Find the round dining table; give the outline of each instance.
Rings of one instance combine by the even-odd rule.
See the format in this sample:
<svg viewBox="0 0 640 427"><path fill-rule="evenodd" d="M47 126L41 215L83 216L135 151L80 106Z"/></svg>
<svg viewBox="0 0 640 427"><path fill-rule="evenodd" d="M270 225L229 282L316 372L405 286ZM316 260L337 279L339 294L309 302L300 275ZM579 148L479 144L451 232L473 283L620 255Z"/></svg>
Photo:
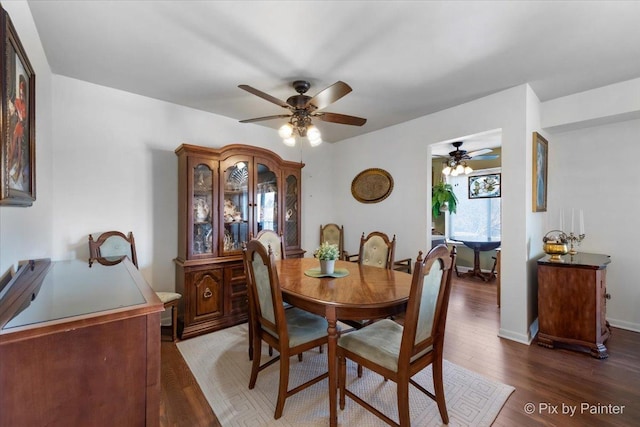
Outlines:
<svg viewBox="0 0 640 427"><path fill-rule="evenodd" d="M492 273L485 273L481 271L480 264L480 252L493 250L501 246L501 240L493 240L489 238L482 239L460 238L452 237L451 240L462 243L466 246L474 251L474 264L473 269L465 273L458 275L461 277L478 277L485 281L492 280L494 277Z"/></svg>
<svg viewBox="0 0 640 427"><path fill-rule="evenodd" d="M338 260L335 264L335 277L318 277L319 260L312 258L291 258L276 261L277 272L284 301L301 309L323 316L328 321L328 348L327 352L328 362L329 384L330 426L337 426L337 357L336 352L339 333L337 325L338 320L361 320L383 318L405 312L411 286L412 276L403 272L362 265L352 262Z"/></svg>

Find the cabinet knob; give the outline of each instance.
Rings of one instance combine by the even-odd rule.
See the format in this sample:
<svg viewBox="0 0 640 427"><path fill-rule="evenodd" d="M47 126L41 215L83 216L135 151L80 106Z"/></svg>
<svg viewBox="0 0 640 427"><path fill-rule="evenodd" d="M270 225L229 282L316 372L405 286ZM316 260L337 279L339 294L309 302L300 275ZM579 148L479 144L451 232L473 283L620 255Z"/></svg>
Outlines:
<svg viewBox="0 0 640 427"><path fill-rule="evenodd" d="M207 287L204 292L203 295L204 298L211 298L213 294L211 290Z"/></svg>
<svg viewBox="0 0 640 427"><path fill-rule="evenodd" d="M605 293L605 295L604 295L606 299L610 300L611 298L611 294L609 293Z"/></svg>

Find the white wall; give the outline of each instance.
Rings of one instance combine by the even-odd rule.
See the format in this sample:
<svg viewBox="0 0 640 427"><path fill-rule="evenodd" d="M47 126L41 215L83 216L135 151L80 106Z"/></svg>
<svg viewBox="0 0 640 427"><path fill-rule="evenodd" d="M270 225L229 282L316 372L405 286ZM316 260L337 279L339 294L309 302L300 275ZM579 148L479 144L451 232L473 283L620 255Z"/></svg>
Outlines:
<svg viewBox="0 0 640 427"><path fill-rule="evenodd" d="M52 96L51 81L52 75L47 61L27 3L23 1L2 2L3 8L7 11L10 17L36 75L36 200L32 207L22 207L0 206L0 276L11 270L17 269L18 261L51 256L52 242L52 206L54 189L52 183L52 127L51 110Z"/></svg>
<svg viewBox="0 0 640 427"><path fill-rule="evenodd" d="M640 289L635 278L639 259L636 244L640 236L640 229L635 226L640 200L636 197L638 178L634 165L640 154L638 139L640 131L640 79L635 79L541 103L542 124L549 133L549 188L548 213L545 225L546 230L557 229L559 225L560 209L566 214L564 231L569 231L571 208L584 211L586 237L577 250L610 255L612 260L607 270L607 290L613 298L607 302L607 318L612 325L640 332ZM621 162L628 162L632 167L620 167Z"/></svg>
<svg viewBox="0 0 640 427"><path fill-rule="evenodd" d="M88 258L87 235L113 229L134 232L140 270L155 290L174 290L174 259L177 254L177 157L173 151L182 143L218 147L233 143L249 144L269 149L289 160L306 162L303 172L303 244L316 245L317 230L323 211L331 208L331 192L323 190L323 183L331 180L330 169L326 167L333 148L327 143L313 149L303 143L302 148L289 148L282 144L275 130L255 125L241 124L234 120L61 76L54 76L55 99L53 104L55 141L53 155L53 181L56 192L53 211L53 259Z"/></svg>
<svg viewBox="0 0 640 427"><path fill-rule="evenodd" d="M350 253L357 251L360 233L376 230L397 235L397 258L412 257L414 261L419 249L425 251L429 246L427 234L431 223L430 195L431 181L431 163L430 144L500 128L503 138L502 157L503 201L502 286L502 310L500 335L527 344L531 338L528 328L535 317L535 308L530 301L531 287L528 261L530 256L527 243L532 240L541 239L538 229L530 231L525 226L531 201L530 169L527 165L531 158L531 143L526 120L527 99L531 92L526 84L462 105L337 144L335 161L336 181L334 204L336 208L338 224L345 224L345 246ZM395 186L392 194L382 202L370 205L357 202L350 193L350 184L357 173L371 167L379 167L388 171L394 178Z"/></svg>
<svg viewBox="0 0 640 427"><path fill-rule="evenodd" d="M221 117L60 76L52 76L26 1L2 2L11 17L37 75L36 201L31 208L0 207L0 275L22 260L39 257L62 259L88 257L87 234L114 228L135 231L142 273L156 290L173 290L173 259L176 255L177 213L176 202L177 162L174 150L181 142L216 147L236 142L269 148L288 160L303 161L303 247L311 252L317 245L319 223L334 222L345 225L345 247L354 253L361 233L376 230L398 235L398 258L412 257L428 247L429 199L431 159L429 145L496 128L502 128L503 221L502 309L500 335L521 342L529 342L536 313L535 261L541 254L541 238L560 208L584 208L587 236L580 250L610 254L608 319L615 325L640 331L640 292L635 282L637 228L634 215L640 202L634 197L638 180L633 171L618 168L619 159L638 159L639 124L635 98L623 97L625 90L640 88L636 81L541 104L526 84L425 117L333 145L325 144L313 150L306 145L293 149L283 146L274 130ZM540 119L549 126L541 131L550 141L549 190L548 213L531 213L531 132L537 129ZM394 176L395 188L390 197L377 205L363 205L351 198L350 185L354 175L371 166L384 168ZM605 124L593 117L594 106L609 98L628 99L622 112L619 103L607 103L611 107L597 113L618 124ZM597 126L577 131L584 123Z"/></svg>
<svg viewBox="0 0 640 427"><path fill-rule="evenodd" d="M611 256L611 263L607 269L607 291L613 296L607 303L607 318L612 325L640 332L640 287L638 283L640 228L637 223L640 210L640 201L638 185L640 181L635 165L640 157L640 146L638 139L640 132L640 119L556 134L549 137L549 200L550 228L558 228L560 208L565 210L565 231L571 227L569 217L572 209L584 209L584 217L586 238L577 249L581 252L606 254ZM630 167L621 167L622 162Z"/></svg>

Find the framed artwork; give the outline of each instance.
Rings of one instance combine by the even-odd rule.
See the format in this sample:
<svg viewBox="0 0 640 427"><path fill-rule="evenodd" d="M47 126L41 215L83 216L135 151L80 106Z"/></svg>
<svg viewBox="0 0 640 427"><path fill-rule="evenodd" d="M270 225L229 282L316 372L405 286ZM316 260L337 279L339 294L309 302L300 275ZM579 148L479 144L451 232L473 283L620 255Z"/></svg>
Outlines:
<svg viewBox="0 0 640 427"><path fill-rule="evenodd" d="M377 203L387 198L391 193L393 189L394 183L392 176L385 170L377 168L370 168L359 173L352 181L351 190L353 197L361 203Z"/></svg>
<svg viewBox="0 0 640 427"><path fill-rule="evenodd" d="M533 199L532 208L533 212L545 212L547 209L547 187L548 165L548 141L537 132L533 132L533 157L532 194Z"/></svg>
<svg viewBox="0 0 640 427"><path fill-rule="evenodd" d="M498 173L491 174L471 176L468 179L468 195L469 199L488 198L492 198L501 197L501 174Z"/></svg>
<svg viewBox="0 0 640 427"><path fill-rule="evenodd" d="M9 16L5 10L0 6L1 69L0 84L1 103L0 140L1 147L0 178L0 205L31 206L36 199L35 181L35 74Z"/></svg>

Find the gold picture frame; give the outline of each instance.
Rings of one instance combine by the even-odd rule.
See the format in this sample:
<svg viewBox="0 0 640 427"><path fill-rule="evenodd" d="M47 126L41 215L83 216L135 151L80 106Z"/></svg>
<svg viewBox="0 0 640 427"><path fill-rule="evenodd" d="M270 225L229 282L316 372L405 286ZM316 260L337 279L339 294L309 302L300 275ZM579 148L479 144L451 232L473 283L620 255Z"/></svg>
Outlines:
<svg viewBox="0 0 640 427"><path fill-rule="evenodd" d="M1 145L0 156L0 205L31 206L36 199L35 182L35 132L36 128L35 115L35 74L14 27L8 13L0 6L0 47L2 77L0 77L1 109L0 141Z"/></svg>
<svg viewBox="0 0 640 427"><path fill-rule="evenodd" d="M353 197L361 203L377 203L382 201L390 195L393 189L394 184L392 176L385 170L377 168L370 168L359 173L352 181L351 190Z"/></svg>
<svg viewBox="0 0 640 427"><path fill-rule="evenodd" d="M548 141L537 132L533 132L533 163L532 186L532 208L533 212L547 212L547 198L548 158Z"/></svg>

